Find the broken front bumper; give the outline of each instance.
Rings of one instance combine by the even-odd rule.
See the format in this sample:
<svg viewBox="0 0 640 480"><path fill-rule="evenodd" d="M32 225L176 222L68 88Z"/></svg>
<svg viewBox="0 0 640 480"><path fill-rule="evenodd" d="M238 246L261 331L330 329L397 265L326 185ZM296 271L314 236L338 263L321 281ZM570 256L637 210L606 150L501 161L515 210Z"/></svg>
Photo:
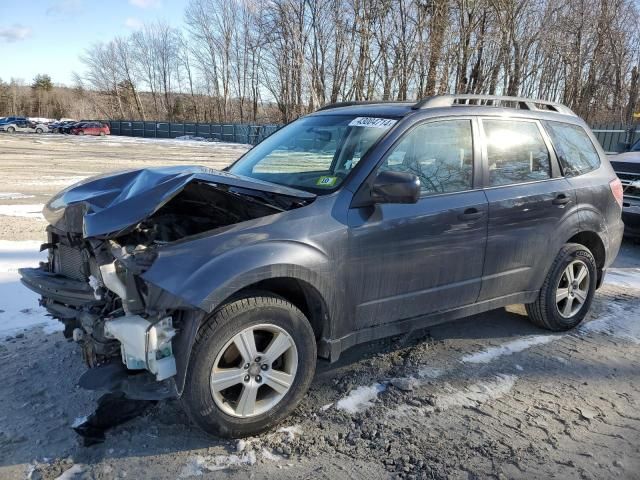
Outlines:
<svg viewBox="0 0 640 480"><path fill-rule="evenodd" d="M21 277L21 282L28 288L46 298L65 305L78 306L76 307L98 305L102 302L95 298L94 291L87 282L76 280L54 273L46 271L41 268L22 268L18 270Z"/></svg>
<svg viewBox="0 0 640 480"><path fill-rule="evenodd" d="M152 373L157 381L162 381L176 375L176 365L171 342L176 333L171 316L163 315L135 315L126 310L124 315L103 319L104 329L101 340L110 342L116 340L120 343L121 362L130 370L147 370ZM67 320L65 324L71 323L71 330L79 329L79 338L91 333L96 322L101 316L88 310L95 306L99 307L105 303L88 282L67 277L60 274L47 271L45 263L39 268L24 268L19 270L22 283L27 287L42 296L41 304L55 317ZM124 305L127 299L127 289L117 276L115 270L111 272L105 268L101 268L102 275L109 274L109 281L105 281L106 286L120 295Z"/></svg>

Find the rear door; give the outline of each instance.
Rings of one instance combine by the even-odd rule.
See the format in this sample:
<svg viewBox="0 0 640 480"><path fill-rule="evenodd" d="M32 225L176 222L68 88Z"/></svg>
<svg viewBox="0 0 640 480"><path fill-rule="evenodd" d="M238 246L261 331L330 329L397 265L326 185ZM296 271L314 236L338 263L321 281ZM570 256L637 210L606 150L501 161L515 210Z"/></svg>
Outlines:
<svg viewBox="0 0 640 480"><path fill-rule="evenodd" d="M349 265L346 269L348 292L356 305L355 322L358 329L446 310L475 302L480 290L486 238L487 218L487 202L482 189L478 188L474 158L480 157L472 133L478 124L469 118L432 120L415 126L405 133L387 153L377 171L388 170L415 173L421 180L421 199L415 204L382 204L350 209L349 214Z"/></svg>
<svg viewBox="0 0 640 480"><path fill-rule="evenodd" d="M538 121L532 120L485 118L480 121L483 140L483 165L486 194L489 206L487 246L482 286L479 301L535 290L539 288L549 267L566 238L564 219L576 208L575 191L569 182L561 176L550 142Z"/></svg>

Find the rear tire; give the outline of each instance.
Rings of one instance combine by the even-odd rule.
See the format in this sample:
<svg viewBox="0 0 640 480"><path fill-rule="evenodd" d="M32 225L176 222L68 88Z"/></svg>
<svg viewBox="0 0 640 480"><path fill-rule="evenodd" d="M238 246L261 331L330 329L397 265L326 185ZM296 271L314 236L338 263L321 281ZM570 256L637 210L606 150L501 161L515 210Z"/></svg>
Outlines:
<svg viewBox="0 0 640 480"><path fill-rule="evenodd" d="M305 395L313 378L317 356L315 337L309 322L299 309L282 298L267 293L256 292L249 296L232 301L214 312L198 332L191 354L184 390L181 401L186 412L193 422L206 432L225 437L243 437L260 433L273 427L292 412Z"/></svg>
<svg viewBox="0 0 640 480"><path fill-rule="evenodd" d="M41 128L37 128L39 129L36 129L36 133L38 134L42 134L43 132L43 130Z"/></svg>
<svg viewBox="0 0 640 480"><path fill-rule="evenodd" d="M84 131L80 130L77 134L81 136L85 135L84 134Z"/></svg>
<svg viewBox="0 0 640 480"><path fill-rule="evenodd" d="M582 245L570 243L566 245L560 250L549 271L536 301L525 306L531 322L538 326L553 331L565 331L573 328L582 322L589 312L596 289L597 277L597 268L595 260L590 251Z"/></svg>

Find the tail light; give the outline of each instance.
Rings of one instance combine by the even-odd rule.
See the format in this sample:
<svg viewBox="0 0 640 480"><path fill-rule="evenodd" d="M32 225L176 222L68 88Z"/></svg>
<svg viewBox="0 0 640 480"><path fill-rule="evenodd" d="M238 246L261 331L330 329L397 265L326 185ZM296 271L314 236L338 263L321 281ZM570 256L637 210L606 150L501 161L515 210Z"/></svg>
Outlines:
<svg viewBox="0 0 640 480"><path fill-rule="evenodd" d="M623 187L620 179L616 177L615 179L610 182L610 187L613 195L618 204L622 209L623 201Z"/></svg>

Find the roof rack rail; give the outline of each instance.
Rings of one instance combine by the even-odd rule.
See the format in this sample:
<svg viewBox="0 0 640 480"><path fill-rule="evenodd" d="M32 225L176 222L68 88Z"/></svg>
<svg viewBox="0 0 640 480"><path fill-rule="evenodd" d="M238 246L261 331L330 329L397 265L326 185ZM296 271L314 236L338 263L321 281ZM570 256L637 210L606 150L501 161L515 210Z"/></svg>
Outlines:
<svg viewBox="0 0 640 480"><path fill-rule="evenodd" d="M358 105L386 104L401 104L399 103L410 104L412 101L406 101L384 100L372 100L370 101L350 101L338 102L326 105L315 111L320 111L332 109L337 108Z"/></svg>
<svg viewBox="0 0 640 480"><path fill-rule="evenodd" d="M547 110L567 115L575 116L576 114L568 107L559 103L545 100L533 99L521 97L490 95L462 94L457 94L453 95L439 95L428 97L415 103L412 108L416 110L431 108L448 107L459 105L465 105L505 107L507 103L516 104L518 109L526 109L534 111L543 111Z"/></svg>

